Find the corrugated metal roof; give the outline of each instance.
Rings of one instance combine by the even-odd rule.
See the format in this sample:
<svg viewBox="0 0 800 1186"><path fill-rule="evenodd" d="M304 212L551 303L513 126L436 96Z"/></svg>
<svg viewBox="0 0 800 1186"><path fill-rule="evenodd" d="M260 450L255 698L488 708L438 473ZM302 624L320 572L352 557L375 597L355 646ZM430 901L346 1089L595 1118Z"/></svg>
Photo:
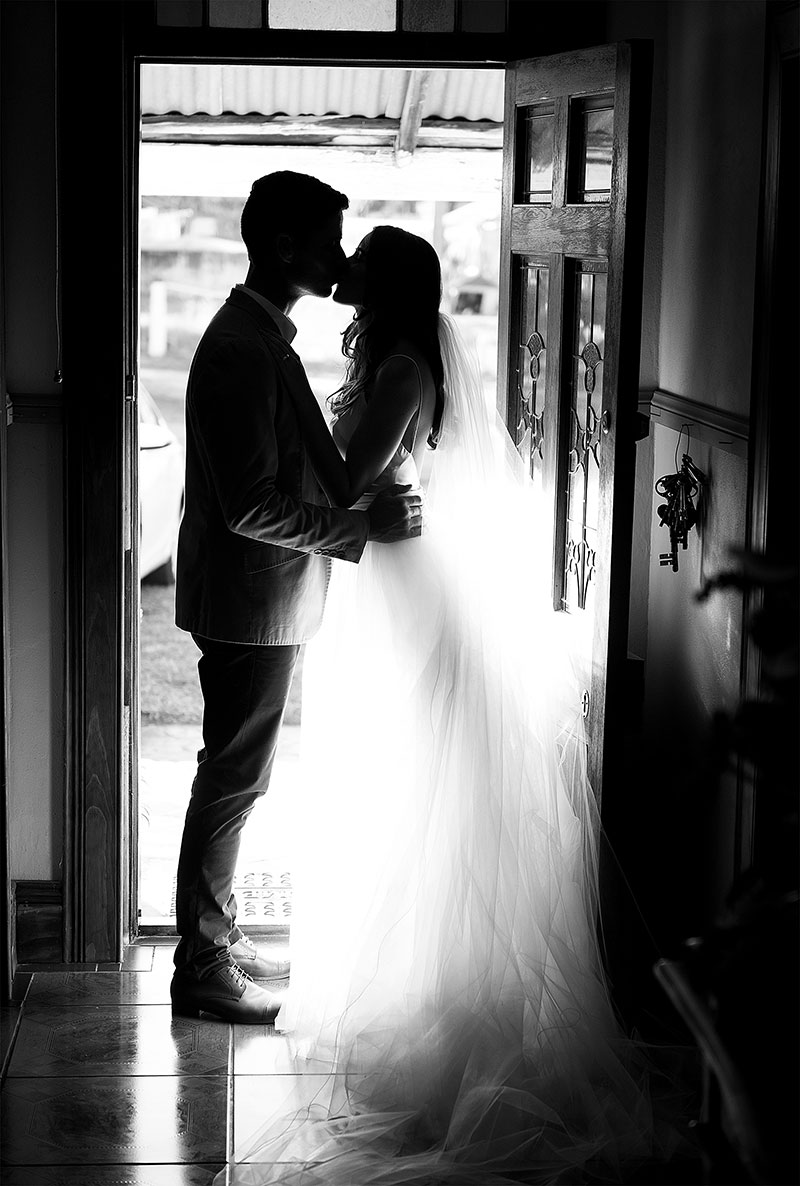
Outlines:
<svg viewBox="0 0 800 1186"><path fill-rule="evenodd" d="M334 116L400 119L410 70L394 68L233 65L142 64L141 95L142 115L249 115ZM429 74L422 118L503 121L504 72L500 69L432 69Z"/></svg>

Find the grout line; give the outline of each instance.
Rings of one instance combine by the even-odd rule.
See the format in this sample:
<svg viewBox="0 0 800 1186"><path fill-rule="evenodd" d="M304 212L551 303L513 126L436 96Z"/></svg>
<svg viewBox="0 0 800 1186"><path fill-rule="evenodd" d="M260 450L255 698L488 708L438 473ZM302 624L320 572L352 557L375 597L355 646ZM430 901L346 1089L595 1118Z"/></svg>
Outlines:
<svg viewBox="0 0 800 1186"><path fill-rule="evenodd" d="M233 1162L234 1157L235 1139L234 1126L235 1120L234 1099L235 1083L234 1068L235 1046L235 1027L231 1024L229 1028L229 1065L227 1107L226 1158L226 1182L230 1176L230 1166Z"/></svg>
<svg viewBox="0 0 800 1186"><path fill-rule="evenodd" d="M0 1086L9 1078L9 1070L13 1055L16 1041L20 1029L22 1014L21 1006L16 1012L16 1016L13 1028L0 1070Z"/></svg>

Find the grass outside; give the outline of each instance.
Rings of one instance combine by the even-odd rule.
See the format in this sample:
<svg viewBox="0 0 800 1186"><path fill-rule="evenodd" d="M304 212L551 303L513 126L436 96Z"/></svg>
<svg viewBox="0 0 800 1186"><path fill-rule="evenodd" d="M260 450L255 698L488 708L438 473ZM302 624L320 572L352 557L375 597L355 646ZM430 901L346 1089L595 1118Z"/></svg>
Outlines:
<svg viewBox="0 0 800 1186"><path fill-rule="evenodd" d="M174 588L149 584L144 580L141 589L140 653L140 688L141 722L143 726L177 724L198 725L202 718L202 700L197 670L198 650L189 634L174 625ZM289 696L284 724L299 725L302 670L304 652L302 648Z"/></svg>

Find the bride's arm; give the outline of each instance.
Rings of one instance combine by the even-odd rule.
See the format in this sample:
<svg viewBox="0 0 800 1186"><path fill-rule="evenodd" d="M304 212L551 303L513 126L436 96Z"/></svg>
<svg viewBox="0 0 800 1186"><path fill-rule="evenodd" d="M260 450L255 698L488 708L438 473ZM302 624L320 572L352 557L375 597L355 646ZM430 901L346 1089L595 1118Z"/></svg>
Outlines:
<svg viewBox="0 0 800 1186"><path fill-rule="evenodd" d="M384 469L394 455L419 404L421 394L419 374L413 362L405 356L389 357L378 369L369 401L347 449L346 458L342 458L315 399L296 405L306 448L316 476L331 503L340 506L351 506Z"/></svg>
<svg viewBox="0 0 800 1186"><path fill-rule="evenodd" d="M420 405L421 397L421 377L415 364L408 356L396 355L386 359L378 369L365 410L347 447L346 462L351 491L356 498L368 488L389 463L403 439L407 428Z"/></svg>

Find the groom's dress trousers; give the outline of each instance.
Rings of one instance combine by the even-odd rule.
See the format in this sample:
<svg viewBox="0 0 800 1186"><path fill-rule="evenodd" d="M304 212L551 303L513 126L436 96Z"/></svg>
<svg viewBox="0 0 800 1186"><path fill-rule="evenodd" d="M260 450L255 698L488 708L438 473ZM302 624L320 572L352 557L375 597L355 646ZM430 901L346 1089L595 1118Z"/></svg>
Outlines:
<svg viewBox="0 0 800 1186"><path fill-rule="evenodd" d="M238 287L216 314L198 345L189 376L186 407L186 488L177 559L176 625L192 634L201 652L198 668L203 698L203 742L186 818L178 866L176 967L202 977L241 935L236 925L236 904L232 889L242 827L257 798L267 790L299 645L315 634L321 623L332 557L358 562L366 542L369 524L365 513L329 507L308 463L294 409L293 391L308 382L299 359L291 348L292 324L258 295Z"/></svg>

